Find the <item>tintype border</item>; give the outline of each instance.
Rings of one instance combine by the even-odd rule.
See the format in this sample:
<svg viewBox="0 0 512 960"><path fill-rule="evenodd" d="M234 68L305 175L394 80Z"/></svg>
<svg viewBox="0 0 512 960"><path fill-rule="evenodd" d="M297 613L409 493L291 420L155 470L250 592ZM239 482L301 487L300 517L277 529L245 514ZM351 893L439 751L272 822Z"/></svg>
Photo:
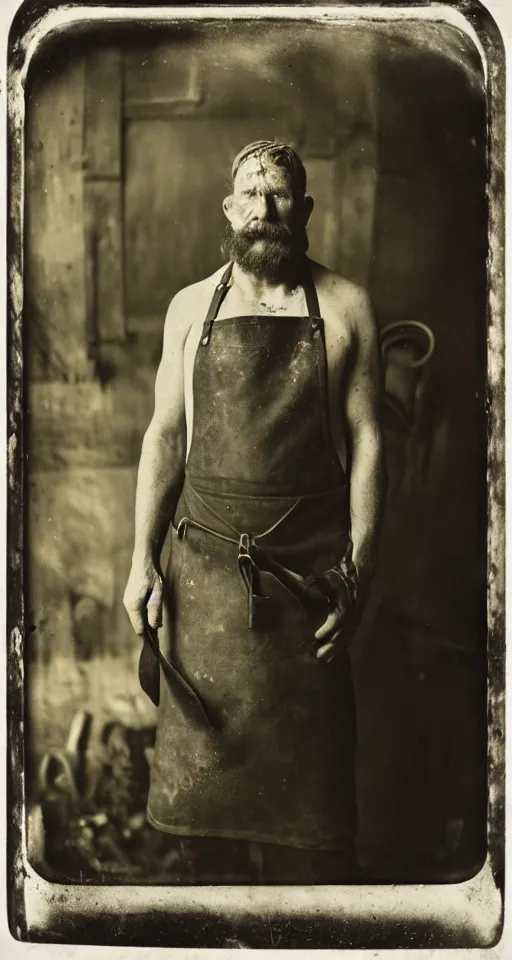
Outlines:
<svg viewBox="0 0 512 960"><path fill-rule="evenodd" d="M332 11L345 8L381 19L408 8L407 19L414 19L418 10L444 9L460 13L479 41L487 68L488 142L488 365L487 388L488 476L488 675L489 756L488 859L479 876L463 884L417 888L366 887L344 888L338 902L335 889L261 888L244 897L242 888L81 887L47 883L34 870L27 861L24 798L24 644L27 628L24 601L24 403L23 320L24 112L19 100L28 58L27 41L49 13L68 9L79 16L84 7L109 17L116 8L129 17L133 2L60 4L54 0L25 0L13 20L9 40L8 87L8 287L7 376L8 426L7 697L8 765L8 870L10 930L15 939L44 942L173 946L330 947L491 947L501 936L503 908L504 845L505 549L505 381L504 358L505 302L504 296L505 58L502 38L493 17L480 3L468 0L440 5L360 2L320 5ZM206 18L231 4L155 4L155 20L195 10ZM249 7L255 16L282 19L283 7ZM320 4L296 4L302 14L316 18ZM123 936L113 934L111 920L116 917ZM136 22L142 14L140 5L130 16ZM483 908L486 922L477 919Z"/></svg>

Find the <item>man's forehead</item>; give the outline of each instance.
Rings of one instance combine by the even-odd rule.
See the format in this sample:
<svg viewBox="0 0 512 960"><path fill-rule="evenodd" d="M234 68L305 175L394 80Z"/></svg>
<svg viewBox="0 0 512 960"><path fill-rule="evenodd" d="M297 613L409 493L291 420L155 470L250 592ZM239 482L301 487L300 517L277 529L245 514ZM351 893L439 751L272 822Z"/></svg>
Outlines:
<svg viewBox="0 0 512 960"><path fill-rule="evenodd" d="M288 171L280 165L273 162L269 157L263 155L261 156L251 156L240 165L235 177L235 187L246 186L262 180L269 183L281 183L290 181L290 175Z"/></svg>

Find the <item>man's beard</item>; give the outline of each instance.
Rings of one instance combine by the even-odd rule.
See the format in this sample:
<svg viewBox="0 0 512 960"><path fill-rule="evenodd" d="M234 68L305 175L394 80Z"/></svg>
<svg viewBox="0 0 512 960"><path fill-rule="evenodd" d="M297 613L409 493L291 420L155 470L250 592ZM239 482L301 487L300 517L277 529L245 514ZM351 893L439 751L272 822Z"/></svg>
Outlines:
<svg viewBox="0 0 512 960"><path fill-rule="evenodd" d="M276 224L263 221L234 231L230 223L226 225L221 249L224 257L234 261L245 271L257 278L273 282L282 282L293 276L308 248L308 240L306 230L292 233L288 227L283 224Z"/></svg>

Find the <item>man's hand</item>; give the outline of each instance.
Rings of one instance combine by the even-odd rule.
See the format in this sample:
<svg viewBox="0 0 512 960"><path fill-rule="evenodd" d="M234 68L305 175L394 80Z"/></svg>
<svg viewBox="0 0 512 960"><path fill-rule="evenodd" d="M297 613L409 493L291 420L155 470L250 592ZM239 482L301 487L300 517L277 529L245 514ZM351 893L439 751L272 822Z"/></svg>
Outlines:
<svg viewBox="0 0 512 960"><path fill-rule="evenodd" d="M333 568L321 576L315 579L315 584L327 597L329 604L329 612L325 620L315 632L315 638L318 642L317 658L327 663L331 661L346 645L352 637L360 607L360 599L356 573L346 569L343 565L338 568Z"/></svg>
<svg viewBox="0 0 512 960"><path fill-rule="evenodd" d="M145 627L145 617L152 628L156 629L162 625L163 587L163 578L153 563L144 563L133 561L130 573L124 594L123 603L135 633L139 635L143 634Z"/></svg>

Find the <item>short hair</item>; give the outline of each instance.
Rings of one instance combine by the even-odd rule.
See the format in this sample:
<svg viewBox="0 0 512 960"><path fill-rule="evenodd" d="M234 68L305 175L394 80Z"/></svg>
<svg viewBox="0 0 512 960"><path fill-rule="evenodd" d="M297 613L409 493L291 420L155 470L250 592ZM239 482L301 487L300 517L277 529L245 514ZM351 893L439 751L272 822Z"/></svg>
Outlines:
<svg viewBox="0 0 512 960"><path fill-rule="evenodd" d="M238 153L233 162L231 174L233 185L237 173L241 165L250 158L266 156L274 164L285 168L289 173L294 193L300 196L304 196L306 192L306 173L303 163L294 149L285 143L275 141L261 140L248 144Z"/></svg>

